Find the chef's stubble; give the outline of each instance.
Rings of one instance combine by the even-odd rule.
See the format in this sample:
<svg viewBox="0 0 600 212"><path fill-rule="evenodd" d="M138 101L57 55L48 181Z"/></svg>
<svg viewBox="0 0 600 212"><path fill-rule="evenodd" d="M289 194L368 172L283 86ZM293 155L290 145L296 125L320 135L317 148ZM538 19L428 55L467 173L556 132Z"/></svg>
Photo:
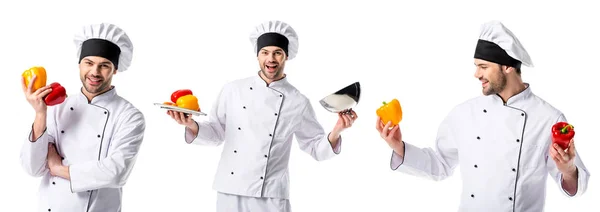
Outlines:
<svg viewBox="0 0 600 212"><path fill-rule="evenodd" d="M111 80L112 79L103 79L101 84L97 87L94 90L94 87L88 87L91 86L87 84L86 80L86 76L85 76L81 79L84 86L84 87L88 93L93 94L97 94L103 92L110 86Z"/></svg>
<svg viewBox="0 0 600 212"><path fill-rule="evenodd" d="M491 95L500 93L501 91L505 89L507 83L507 79L505 75L502 71L501 67L494 72L495 77L492 78L493 80L488 79L489 83L489 86L487 90L484 89L484 94L487 95Z"/></svg>

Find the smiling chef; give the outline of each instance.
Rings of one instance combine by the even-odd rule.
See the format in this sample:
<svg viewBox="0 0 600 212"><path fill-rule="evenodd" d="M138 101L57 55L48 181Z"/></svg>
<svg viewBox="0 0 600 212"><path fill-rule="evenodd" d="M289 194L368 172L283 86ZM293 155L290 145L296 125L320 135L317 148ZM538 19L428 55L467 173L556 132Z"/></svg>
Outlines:
<svg viewBox="0 0 600 212"><path fill-rule="evenodd" d="M31 131L24 142L21 154L21 165L30 176L43 177L39 189L39 211L74 212L94 212L121 211L122 190L132 170L139 149L143 139L145 124L143 114L125 99L117 94L115 86L111 85L112 76L119 72L126 71L131 64L133 49L130 39L123 30L112 24L97 24L85 26L75 37L82 87L76 94L68 96L64 102L55 106L48 107L41 98L50 91L49 85L33 91L23 83L23 90L28 101L36 112Z"/></svg>
<svg viewBox="0 0 600 212"><path fill-rule="evenodd" d="M329 159L340 153L342 140L340 135L342 131L350 127L358 117L354 111L347 113L342 112L338 114L338 121L331 132L326 133L318 121L310 101L293 86L284 72L285 62L294 58L298 50L298 37L292 26L280 21L269 21L257 26L250 37L261 69L252 76L232 81L223 87L208 116L208 121L198 122L180 112L168 111L169 115L180 124L185 126L185 142L203 145L224 145L213 187L217 191L217 211L259 211L264 212L275 211L280 212L291 211L289 196L289 180L288 165L293 136L295 136L300 148L318 161Z"/></svg>
<svg viewBox="0 0 600 212"><path fill-rule="evenodd" d="M476 69L474 76L482 82L482 91L484 95L466 101L453 108L440 125L434 148L420 148L403 140L399 126L395 126L390 130L378 119L375 125L382 137L393 150L391 161L391 169L411 175L436 180L442 180L451 176L455 168L460 164L463 183L459 211L496 211L537 212L544 211L546 185L548 176L556 182L561 192L569 197L582 195L586 190L590 175L576 151L573 139L566 150L557 145L552 145L551 128L556 122L567 122L564 114L533 93L529 83L524 83L521 78L521 65L532 67L531 59L520 42L511 31L498 21L489 21L482 26L474 57Z"/></svg>

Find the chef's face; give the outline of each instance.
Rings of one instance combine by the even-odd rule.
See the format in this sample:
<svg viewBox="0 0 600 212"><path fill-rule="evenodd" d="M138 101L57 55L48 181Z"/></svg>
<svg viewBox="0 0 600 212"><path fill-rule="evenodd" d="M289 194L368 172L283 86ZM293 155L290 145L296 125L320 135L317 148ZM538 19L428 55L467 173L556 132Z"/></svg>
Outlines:
<svg viewBox="0 0 600 212"><path fill-rule="evenodd" d="M88 93L93 94L99 94L106 91L110 89L111 85L112 76L116 74L116 70L112 62L104 58L95 56L89 56L82 59L79 64L80 72L80 78L82 82L83 86Z"/></svg>
<svg viewBox="0 0 600 212"><path fill-rule="evenodd" d="M268 46L261 49L258 55L258 59L261 71L265 77L272 80L276 80L280 78L283 74L284 66L285 66L285 62L287 58L283 49L273 46Z"/></svg>
<svg viewBox="0 0 600 212"><path fill-rule="evenodd" d="M484 95L490 95L499 93L505 89L507 83L507 79L505 74L503 70L503 67L498 64L478 59L475 59L476 71L474 76L481 81L482 85L482 91Z"/></svg>

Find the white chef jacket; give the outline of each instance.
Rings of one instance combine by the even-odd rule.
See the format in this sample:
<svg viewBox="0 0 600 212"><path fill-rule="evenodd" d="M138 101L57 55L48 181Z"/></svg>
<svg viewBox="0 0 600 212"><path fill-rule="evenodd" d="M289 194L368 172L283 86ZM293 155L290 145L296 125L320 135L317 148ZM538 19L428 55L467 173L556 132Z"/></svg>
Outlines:
<svg viewBox="0 0 600 212"><path fill-rule="evenodd" d="M340 153L341 149L341 137L336 147L332 148L326 133L319 123L309 100L284 78L268 85L257 73L255 76L235 80L226 84L222 89L214 105L208 114L208 121L197 122L199 129L198 136L194 137L188 127L185 131L185 139L187 143L218 146L224 143L221 157L212 187L219 192L244 196L289 199L289 176L288 167L292 138L294 134L300 148L318 161L329 159Z"/></svg>
<svg viewBox="0 0 600 212"><path fill-rule="evenodd" d="M39 190L39 206L38 211L77 212L111 212L121 211L122 189L130 174L143 138L145 123L143 114L130 103L118 95L114 88L92 99L90 103L82 92L70 96L61 104L48 107L47 118L47 128L38 140L32 141L31 132L24 142L21 154L21 165L30 176L43 177ZM46 162L49 142L55 143L59 154L64 158L63 164L69 167L71 181L52 176L46 166Z"/></svg>
<svg viewBox="0 0 600 212"><path fill-rule="evenodd" d="M564 114L534 94L526 82L527 89L509 99L505 105L498 95L483 96L471 99L455 107L443 121L440 126L434 148L420 148L405 141L404 159L393 151L390 165L393 170L434 180L442 180L452 175L456 166L461 165L462 194L459 211L494 211L539 212L544 211L546 184L548 175L558 183L559 188L565 195L570 196L561 187L562 175L549 155L551 144L551 128L555 123L566 120ZM582 162L581 157L577 155L575 161L578 171L578 186L576 196L582 195L586 190L590 174Z"/></svg>

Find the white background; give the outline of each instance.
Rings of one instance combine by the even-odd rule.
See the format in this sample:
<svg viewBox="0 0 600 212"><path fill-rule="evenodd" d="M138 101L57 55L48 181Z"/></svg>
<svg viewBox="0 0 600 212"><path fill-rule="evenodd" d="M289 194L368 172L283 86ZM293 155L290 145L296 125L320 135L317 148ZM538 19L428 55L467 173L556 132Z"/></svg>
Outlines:
<svg viewBox="0 0 600 212"><path fill-rule="evenodd" d="M360 116L353 128L343 133L344 141L341 155L329 161L316 162L294 144L290 162L291 180L291 202L294 211L455 211L458 207L461 183L458 169L448 181L436 182L415 178L389 170L389 160L391 151L375 130L375 111L384 100L399 99L405 112L402 127L405 140L421 147L432 147L439 122L455 104L481 94L480 83L474 78L473 53L481 24L489 20L500 20L516 34L531 55L535 68L523 68L523 76L535 93L562 111L577 128L576 140L579 153L592 174L587 193L579 198L568 198L560 193L554 181L548 180L547 211L598 211L600 160L598 153L598 107L588 99L597 96L599 41L597 6L572 0L567 4L545 3L518 3L510 1L476 1L459 3L455 1L420 1L416 3L389 1L361 1L355 4L348 1L221 1L145 3L144 7L131 1L71 1L65 4L54 1L1 1L0 6L0 84L2 92L1 118L2 147L0 151L0 211L33 211L39 179L26 175L19 165L19 152L35 115L20 90L20 73L33 65L44 65L48 72L48 82L59 81L72 93L77 91L80 85L76 54L72 40L74 32L85 23L111 22L125 29L134 42L134 61L129 71L115 75L113 82L119 94L131 101L145 114L147 125L144 142L133 172L124 189L124 211L215 211L216 195L211 187L221 148L187 145L183 139L183 129L152 103L168 101L172 90L190 88L197 94L203 111L209 111L219 89L225 82L255 74L258 64L248 38L249 31L263 20L278 19L291 24L301 37L298 57L286 64L286 71L290 81L313 101L318 116L327 131L332 128L337 117L325 111L317 100L357 80L363 87L363 96L356 110Z"/></svg>

